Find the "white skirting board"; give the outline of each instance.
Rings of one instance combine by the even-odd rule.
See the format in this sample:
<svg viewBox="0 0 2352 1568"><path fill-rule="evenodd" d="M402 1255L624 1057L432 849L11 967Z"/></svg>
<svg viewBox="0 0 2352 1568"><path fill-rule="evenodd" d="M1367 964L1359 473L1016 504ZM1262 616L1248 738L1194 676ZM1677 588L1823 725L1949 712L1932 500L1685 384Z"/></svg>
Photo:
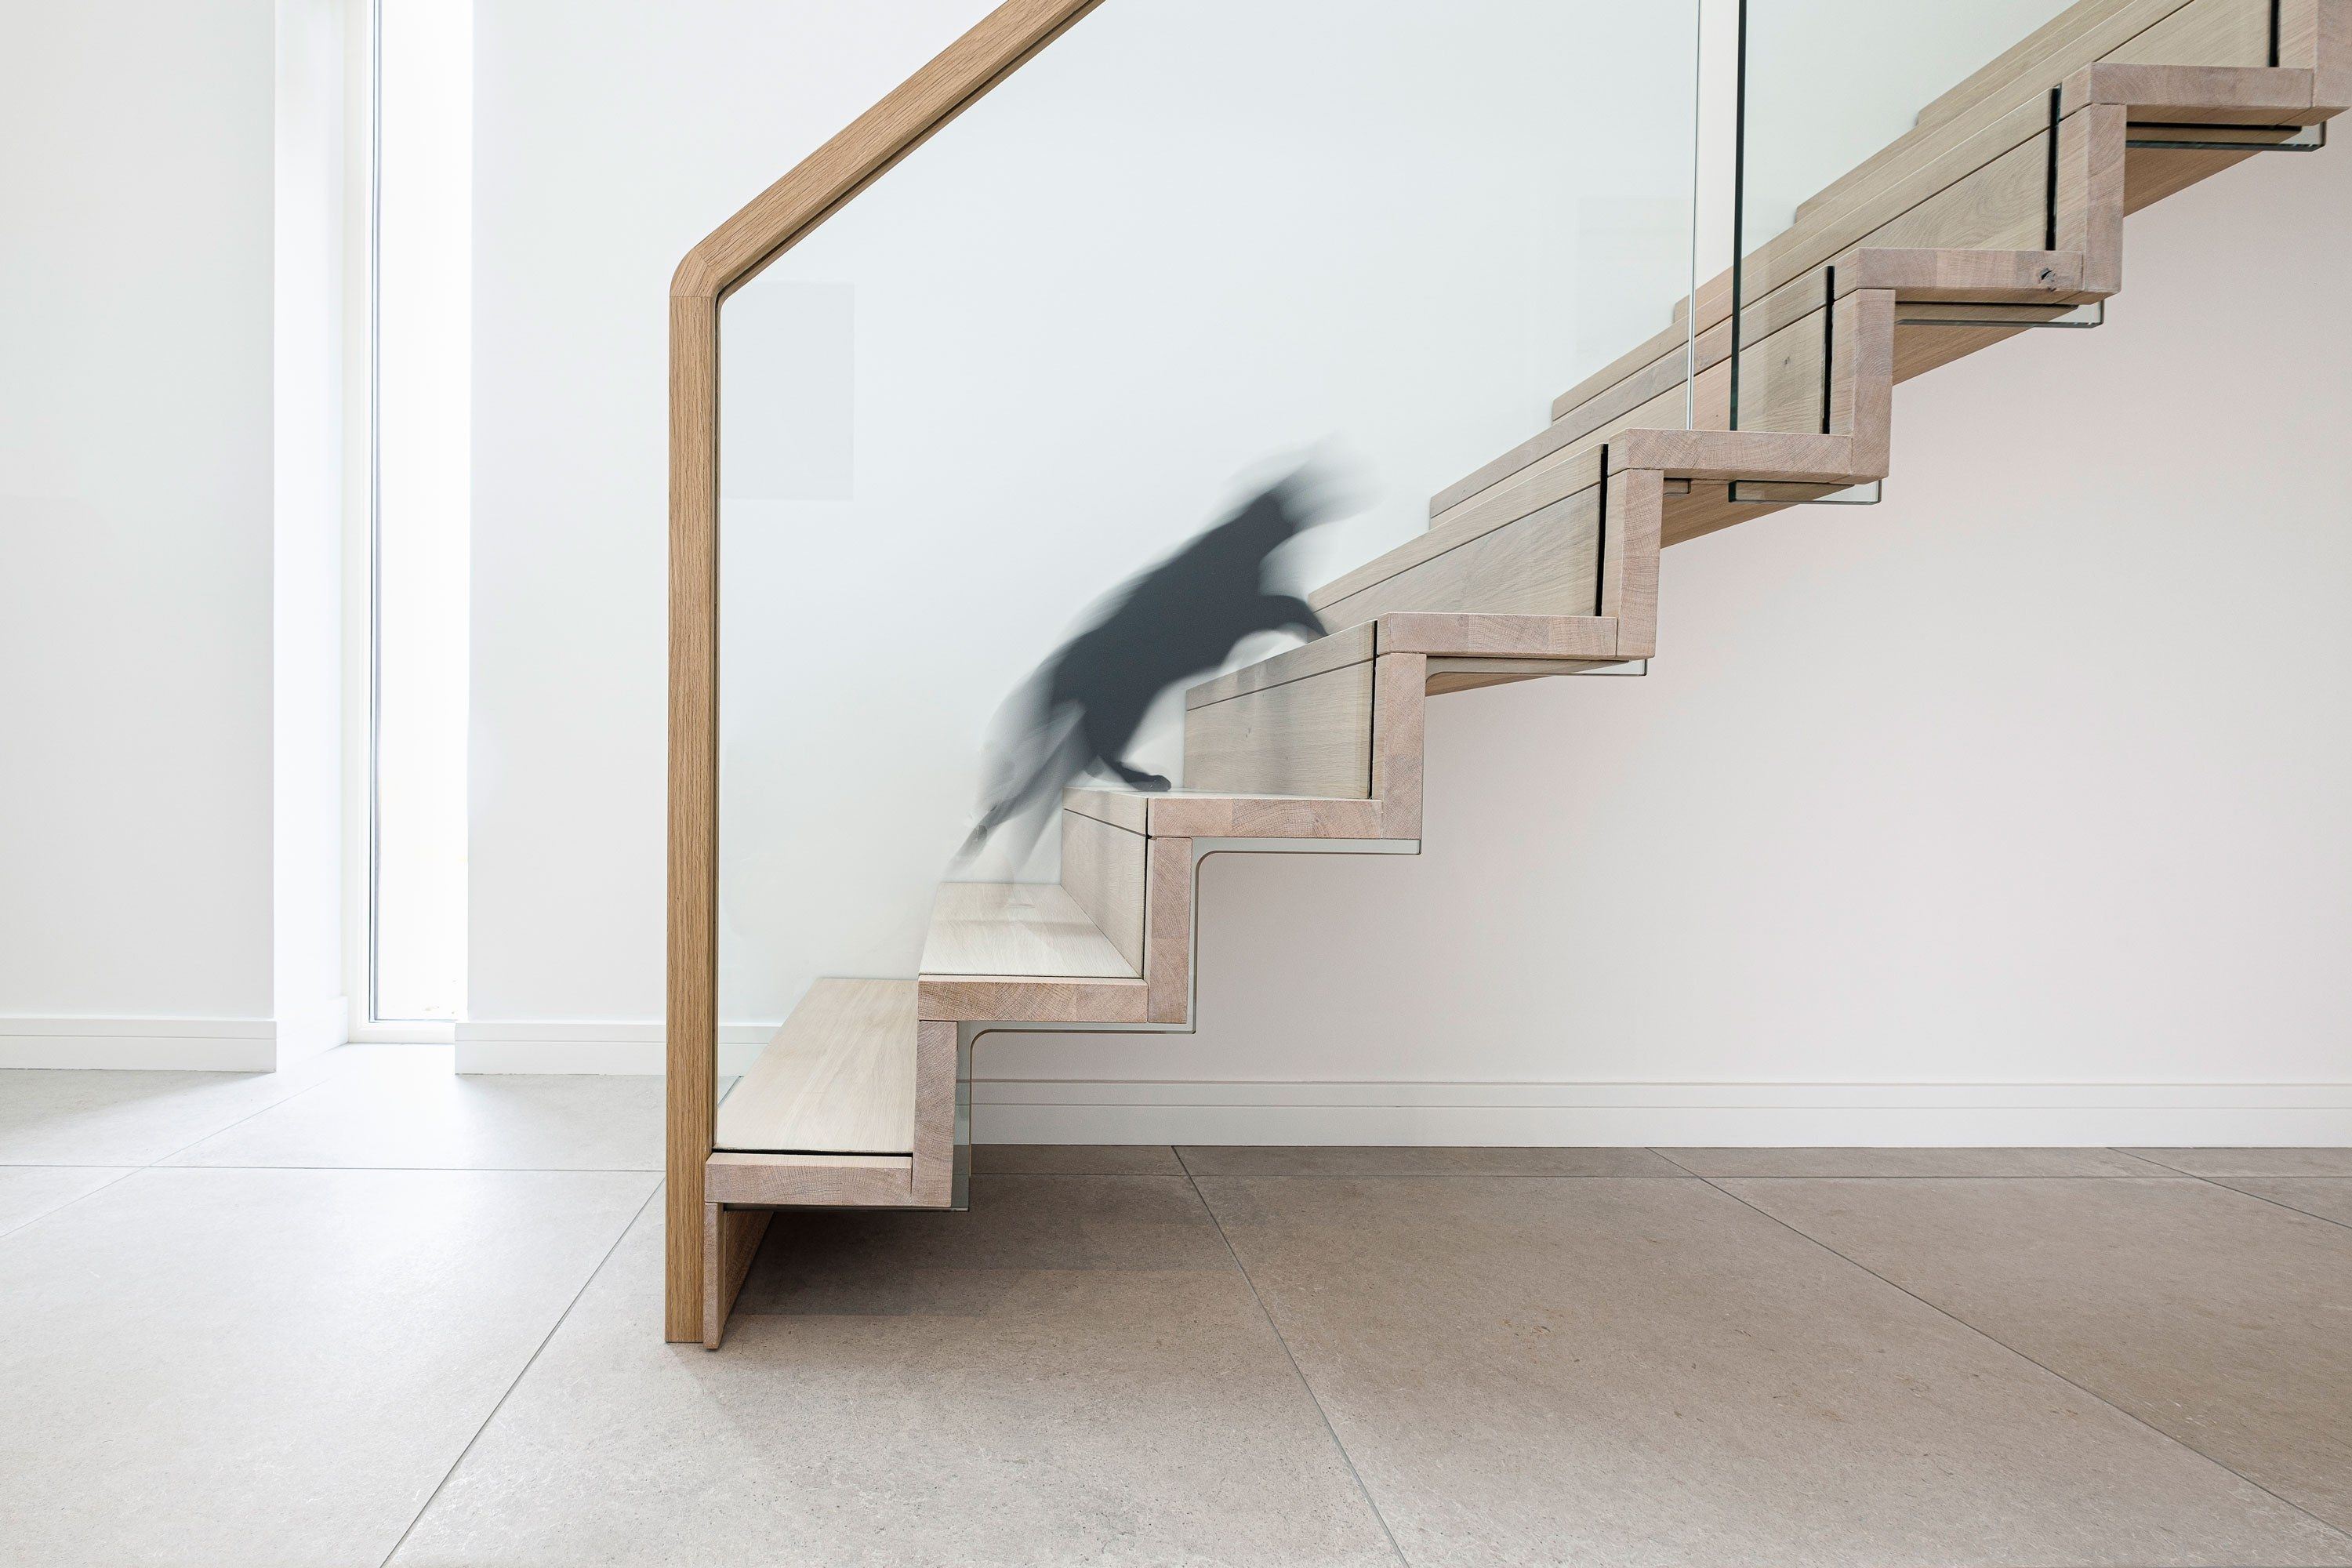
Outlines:
<svg viewBox="0 0 2352 1568"><path fill-rule="evenodd" d="M347 1008L343 999L332 997L284 1018L135 1018L0 1016L0 1068L82 1068L241 1072L270 1072L342 1043Z"/></svg>
<svg viewBox="0 0 2352 1568"><path fill-rule="evenodd" d="M1071 1081L980 1079L973 1086L973 1130L977 1142L1329 1144L2021 1146L2106 1145L2352 1145L2352 1083L2258 1084L1606 1083ZM457 1069L468 1073L658 1073L665 1069L660 1024L487 1019L457 1026ZM759 1022L720 1026L720 1076L744 1072L778 1026Z"/></svg>
<svg viewBox="0 0 2352 1568"><path fill-rule="evenodd" d="M975 1142L1283 1144L1796 1146L2352 1145L2352 1084L1799 1084L1791 1083L1090 1082L982 1079L972 1086Z"/></svg>

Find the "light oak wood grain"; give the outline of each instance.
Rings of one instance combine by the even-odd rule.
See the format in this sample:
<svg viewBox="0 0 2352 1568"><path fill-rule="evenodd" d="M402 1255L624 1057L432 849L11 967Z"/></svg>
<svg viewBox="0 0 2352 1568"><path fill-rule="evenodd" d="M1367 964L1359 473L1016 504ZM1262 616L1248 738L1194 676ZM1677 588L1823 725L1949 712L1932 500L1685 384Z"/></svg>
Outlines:
<svg viewBox="0 0 2352 1568"><path fill-rule="evenodd" d="M772 1218L772 1209L730 1209L714 1201L705 1205L703 1342L707 1350L719 1349L728 1319Z"/></svg>
<svg viewBox="0 0 2352 1568"><path fill-rule="evenodd" d="M1150 821L1153 838L1376 838L1384 836L1379 803L1369 798L1335 798L1253 795L1198 795L1184 793L1159 796L1150 803Z"/></svg>
<svg viewBox="0 0 2352 1568"><path fill-rule="evenodd" d="M1613 668L1623 662L1619 660L1529 659L1432 657L1428 658L1425 689L1428 695L1436 696L1538 679L1579 674L1595 668Z"/></svg>
<svg viewBox="0 0 2352 1568"><path fill-rule="evenodd" d="M2232 66L2155 65L2101 62L2089 65L2069 75L2063 85L2064 112L2070 114L2095 104L2124 106L2132 120L2172 122L2276 124L2294 123L2312 101L2312 72L2306 68L2265 68Z"/></svg>
<svg viewBox="0 0 2352 1568"><path fill-rule="evenodd" d="M1111 820L1102 811L1118 809L1119 822L1153 837L1313 837L1370 838L1380 837L1377 803L1367 799L1178 790L1149 795L1108 790L1072 790L1066 797L1073 811L1084 796L1095 806L1106 798L1132 804L1131 816L1124 805L1089 812L1099 820Z"/></svg>
<svg viewBox="0 0 2352 1568"><path fill-rule="evenodd" d="M2105 56L2189 4L2191 0L2095 0L2073 5L1923 107L1915 119L1913 130L1874 156L1874 161L1907 144L1936 136L1962 116L2009 103L2038 83L2045 88L2077 64ZM1839 194L1842 184L1834 183L1812 201Z"/></svg>
<svg viewBox="0 0 2352 1568"><path fill-rule="evenodd" d="M923 977L1015 975L1081 978L1135 978L1139 973L1065 887L1055 884L946 882L938 889L920 963Z"/></svg>
<svg viewBox="0 0 2352 1568"><path fill-rule="evenodd" d="M1728 498L1729 486L1723 482L1694 482L1686 493L1667 498L1662 521L1662 543L1667 547L1784 509L1780 506L1762 506L1732 502Z"/></svg>
<svg viewBox="0 0 2352 1568"><path fill-rule="evenodd" d="M1662 543L1664 479L1657 469L1626 469L1610 476L1607 544L1602 568L1600 610L1617 626L1611 652L1620 658L1646 658L1654 653L1658 595L1658 558Z"/></svg>
<svg viewBox="0 0 2352 1568"><path fill-rule="evenodd" d="M705 1182L709 1202L729 1205L779 1206L912 1206L912 1155L792 1154L716 1151L706 1159Z"/></svg>
<svg viewBox="0 0 2352 1568"><path fill-rule="evenodd" d="M1912 217L1918 208L1934 203L1932 211L1969 216L1988 208L2016 213L2029 196L2038 199L2046 190L2046 163L2032 165L2030 149L2044 146L2050 116L2047 89L1948 145L1919 146L1913 160L1882 169L1876 183L1856 189L1846 202L1822 207L1811 220L1789 228L1752 250L1743 266L1744 310L1753 310L1776 290L1805 279L1845 250L1861 246L1896 248L1986 243L2016 249L2040 241L2043 235L2037 220L2028 239L1990 239L1980 220L1969 238L1941 234L1934 223ZM1697 291L1699 328L1703 331L1728 318L1730 276L1727 270ZM2037 187L2032 176L2038 167L2044 182Z"/></svg>
<svg viewBox="0 0 2352 1568"><path fill-rule="evenodd" d="M1591 488L1601 477L1597 436L1587 430L1570 442L1496 476L1495 481L1432 513L1431 530L1452 529L1466 537L1517 521ZM1660 395L1679 395L1678 380Z"/></svg>
<svg viewBox="0 0 2352 1568"><path fill-rule="evenodd" d="M1466 524L1470 536L1454 542L1454 523L1439 523L1404 548L1382 558L1381 566L1410 563L1321 609L1333 617L1352 620L1415 612L1450 614L1471 610L1495 614L1556 616L1592 614L1597 601L1599 487L1597 472L1584 489L1491 530Z"/></svg>
<svg viewBox="0 0 2352 1568"><path fill-rule="evenodd" d="M1848 433L1853 444L1851 460L1856 479L1883 478L1890 470L1893 411L1893 350L1895 296L1893 290L1869 289L1844 295L1837 303L1836 359L1830 380L1832 395L1831 419L1832 431Z"/></svg>
<svg viewBox="0 0 2352 1568"><path fill-rule="evenodd" d="M1200 707L1365 661L1374 656L1374 630L1368 621L1344 625L1330 635L1192 686L1186 693L1187 709Z"/></svg>
<svg viewBox="0 0 2352 1568"><path fill-rule="evenodd" d="M2261 67L2268 64L2271 0L2192 0L2106 55L2108 60L2122 63L2184 63Z"/></svg>
<svg viewBox="0 0 2352 1568"><path fill-rule="evenodd" d="M1384 654L1377 662L1370 792L1381 803L1384 837L1419 839L1423 825L1423 759L1428 657L1416 653Z"/></svg>
<svg viewBox="0 0 2352 1568"><path fill-rule="evenodd" d="M2352 107L2352 0L2315 0L2309 9L2308 44L2302 31L2287 42L2284 63L2306 65L2313 71L2312 110L2315 120L2331 117Z"/></svg>
<svg viewBox="0 0 2352 1568"><path fill-rule="evenodd" d="M1681 431L1644 429L1625 432L1623 441L1611 444L1612 470L1649 469L1696 480L1764 479L1794 482L1847 483L1854 472L1852 437L1796 432L1748 431Z"/></svg>
<svg viewBox="0 0 2352 1568"><path fill-rule="evenodd" d="M1147 802L1152 797L1124 788L1079 786L1064 791L1064 810L1076 812L1109 825L1139 833L1147 830Z"/></svg>
<svg viewBox="0 0 2352 1568"><path fill-rule="evenodd" d="M2221 127L2229 125L2298 125L2320 117L2311 105L2316 83L2310 68L2100 63L2076 71L2063 86L2069 106L2081 106L2074 118L2099 128L2075 156L2099 162L2091 177L2121 169L2122 213L2134 212L2259 154L2130 146L2134 140L2199 140L2166 127L2144 134L2132 127L2149 121ZM2116 254L2120 253L2120 214L2114 219Z"/></svg>
<svg viewBox="0 0 2352 1568"><path fill-rule="evenodd" d="M1747 341L1743 345L1738 421L1740 430L1826 433L1823 309L1811 310L1780 331ZM1806 290L1813 295L1821 292L1818 283Z"/></svg>
<svg viewBox="0 0 2352 1568"><path fill-rule="evenodd" d="M714 298L673 298L670 306L670 527L666 1064L665 1319L667 1340L688 1342L702 1340L705 1277L703 1165L712 1143L715 1113L718 731L717 694L717 304Z"/></svg>
<svg viewBox="0 0 2352 1568"><path fill-rule="evenodd" d="M1858 240L1860 248L2026 249L2038 246L2045 235L2048 212L2049 133L2045 125L2016 145L1886 218ZM1780 280L1778 273L1768 275L1775 285ZM1807 270L1822 263L1808 261Z"/></svg>
<svg viewBox="0 0 2352 1568"><path fill-rule="evenodd" d="M1895 339L1895 376L1899 383L2016 336L2027 327L2003 327L1906 326L1898 321Z"/></svg>
<svg viewBox="0 0 2352 1568"><path fill-rule="evenodd" d="M1866 289L1894 290L1905 300L2014 301L2035 303L2073 297L2082 288L2083 257L2079 250L1908 248L1869 247L1844 251L1832 262L1840 296Z"/></svg>
<svg viewBox="0 0 2352 1568"><path fill-rule="evenodd" d="M1223 793L1362 797L1370 794L1371 661L1368 659L1188 709L1184 720L1184 776L1188 788Z"/></svg>
<svg viewBox="0 0 2352 1568"><path fill-rule="evenodd" d="M1620 655L1620 627L1617 616L1405 611L1388 614L1307 648L1286 653L1192 689L1187 707L1197 707L1339 666L1388 652L1572 659L1607 659ZM1597 572L1595 598L1622 595L1622 576L1630 567L1637 585L1633 609L1654 621L1656 500L1654 474L1628 485L1622 475L1612 492L1620 510L1633 507ZM1175 832L1162 825L1171 797L1131 796L1132 801L1152 800L1150 831ZM1105 820L1115 806L1089 801L1082 809ZM1220 830L1204 827L1187 831L1213 837Z"/></svg>
<svg viewBox="0 0 2352 1568"><path fill-rule="evenodd" d="M1555 507L1598 484L1601 476L1599 452L1581 449L1563 455L1558 464L1547 464L1542 474L1529 476L1529 486L1472 509L1458 509L1431 521L1427 531L1316 590L1308 599L1328 616L1338 605L1416 565L1427 563L1448 552L1530 515Z"/></svg>
<svg viewBox="0 0 2352 1568"><path fill-rule="evenodd" d="M2252 153L2221 153L2190 150L2134 150L2126 164L2126 197L2129 210L2136 211L2224 172L2259 154Z"/></svg>
<svg viewBox="0 0 2352 1568"><path fill-rule="evenodd" d="M1130 973L1141 973L1144 915L1146 847L1144 833L1109 824L1082 813L1066 809L1062 815L1061 885L1125 962Z"/></svg>
<svg viewBox="0 0 2352 1568"><path fill-rule="evenodd" d="M1086 980L1050 976L959 976L925 974L919 983L919 1007L926 1020L983 1022L1008 1021L1068 1023L1141 1024L1147 1022L1147 993L1144 980Z"/></svg>
<svg viewBox="0 0 2352 1568"><path fill-rule="evenodd" d="M1377 624L1378 650L1383 653L1414 653L1462 657L1479 656L1573 658L1602 658L1617 653L1620 630L1613 614L1596 616L1546 616L1406 612L1384 616Z"/></svg>
<svg viewBox="0 0 2352 1568"><path fill-rule="evenodd" d="M2083 256L2082 298L2103 298L2121 289L2123 221L2126 208L2126 111L2119 106L2088 105L2066 118L2060 126L2058 200L2055 228L2058 244Z"/></svg>
<svg viewBox="0 0 2352 1568"><path fill-rule="evenodd" d="M2323 5L2352 3L2352 0L2279 0L2280 40L2278 65L2290 68L2314 68L2317 63L2320 13Z"/></svg>
<svg viewBox="0 0 2352 1568"><path fill-rule="evenodd" d="M1152 1023L1184 1023L1190 1016L1195 861L1191 839L1159 836L1150 840L1147 983L1147 1019Z"/></svg>
<svg viewBox="0 0 2352 1568"><path fill-rule="evenodd" d="M890 980L818 979L718 1110L715 1146L734 1151L904 1153L913 1149L916 1005L913 982Z"/></svg>
<svg viewBox="0 0 2352 1568"><path fill-rule="evenodd" d="M958 1026L951 1022L927 1020L917 1025L914 1143L909 1178L910 1201L919 1206L947 1207L953 1202L959 1063Z"/></svg>

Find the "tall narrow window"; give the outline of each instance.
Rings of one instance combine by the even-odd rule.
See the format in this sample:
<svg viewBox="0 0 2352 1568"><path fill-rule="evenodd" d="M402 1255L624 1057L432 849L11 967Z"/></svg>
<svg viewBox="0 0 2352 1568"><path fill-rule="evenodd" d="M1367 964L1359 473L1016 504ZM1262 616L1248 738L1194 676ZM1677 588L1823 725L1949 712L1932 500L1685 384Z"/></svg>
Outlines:
<svg viewBox="0 0 2352 1568"><path fill-rule="evenodd" d="M462 1015L466 980L467 646L469 493L472 30L470 0L376 0L375 432L373 540L369 958L372 1019L450 1021Z"/></svg>

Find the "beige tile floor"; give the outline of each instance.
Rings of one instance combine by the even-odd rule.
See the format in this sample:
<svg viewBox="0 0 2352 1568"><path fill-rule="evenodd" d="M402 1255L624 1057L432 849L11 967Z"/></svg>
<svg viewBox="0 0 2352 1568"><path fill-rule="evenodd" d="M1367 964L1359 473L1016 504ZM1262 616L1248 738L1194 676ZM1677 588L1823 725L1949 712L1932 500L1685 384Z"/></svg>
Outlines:
<svg viewBox="0 0 2352 1568"><path fill-rule="evenodd" d="M2343 1150L1314 1150L982 1147L968 1215L789 1215L776 1224L720 1353L659 1341L659 1084L633 1079L455 1079L446 1049L352 1047L285 1076L0 1072L0 1564L2352 1564L2352 1159Z"/></svg>

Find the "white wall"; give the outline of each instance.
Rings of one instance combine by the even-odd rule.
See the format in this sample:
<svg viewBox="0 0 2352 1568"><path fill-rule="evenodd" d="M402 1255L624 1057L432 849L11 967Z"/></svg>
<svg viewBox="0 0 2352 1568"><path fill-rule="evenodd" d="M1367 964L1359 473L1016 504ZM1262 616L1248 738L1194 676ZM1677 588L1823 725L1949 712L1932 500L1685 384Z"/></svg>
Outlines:
<svg viewBox="0 0 2352 1568"><path fill-rule="evenodd" d="M303 597L321 588L331 622L335 497L319 470L274 472L274 425L308 441L315 378L274 395L277 374L308 375L328 333L317 287L289 300L289 337L275 332L273 278L280 263L305 276L337 265L293 215L329 197L331 159L278 142L278 6L267 0L174 6L95 0L68 5L8 4L0 16L0 1065L260 1068L338 1037L333 713L302 680L275 682L273 617L285 607L290 657L335 658L335 631ZM273 826L273 796L318 807L281 837ZM301 34L286 63L297 80L326 40ZM323 739L279 744L322 722ZM326 885L301 872L324 861Z"/></svg>
<svg viewBox="0 0 2352 1568"><path fill-rule="evenodd" d="M2341 971L2352 829L2341 821L2352 677L2340 598L2343 510L2324 434L2347 413L2346 304L2330 291L2352 204L2352 159L2278 154L2133 220L2126 292L2099 332L2033 334L1904 390L1889 501L1874 510L1797 510L1668 554L1660 658L1648 679L1549 681L1444 698L1432 709L1427 852L1416 860L1227 857L1206 872L1197 1037L991 1037L981 1047L982 1137L1946 1140L2341 1138L2352 1132ZM687 245L949 37L979 5L892 8L887 38L853 5L667 7L658 27L628 8L483 0L478 31L473 994L460 1049L474 1067L650 1067L661 1004L663 282ZM859 684L869 647L811 647L808 682L838 694L785 763L868 752L877 721L976 731L985 715ZM963 399L973 446L1038 438L1020 404ZM873 822L826 815L823 834L852 838ZM1371 300L1364 318L1387 331L1412 321ZM809 959L776 950L770 984Z"/></svg>
<svg viewBox="0 0 2352 1568"><path fill-rule="evenodd" d="M273 5L264 0L196 7L95 0L72 5L8 5L0 60L0 340L8 345L0 394L0 1004L15 1060L53 1035L44 1018L265 1021L270 1018Z"/></svg>
<svg viewBox="0 0 2352 1568"><path fill-rule="evenodd" d="M471 895L467 1055L478 1066L486 1041L553 1036L553 1062L655 1061L663 993L667 293L676 264L702 236L986 12L985 0L915 0L879 8L853 0L708 0L655 7L613 0L477 0L476 212Z"/></svg>

